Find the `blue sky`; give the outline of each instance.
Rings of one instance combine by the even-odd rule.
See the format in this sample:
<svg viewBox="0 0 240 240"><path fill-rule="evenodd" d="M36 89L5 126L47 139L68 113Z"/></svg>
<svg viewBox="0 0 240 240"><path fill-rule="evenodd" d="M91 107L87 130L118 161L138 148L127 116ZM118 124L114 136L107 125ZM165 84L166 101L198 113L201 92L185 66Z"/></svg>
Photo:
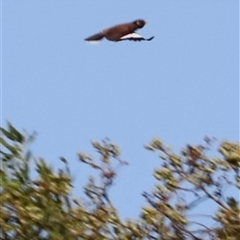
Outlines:
<svg viewBox="0 0 240 240"><path fill-rule="evenodd" d="M30 132L35 131L39 134L32 148L36 156L42 156L57 169L62 166L58 159L60 155L68 159L75 179L75 194L81 195L81 188L87 180L87 176L92 172L88 167L78 162L76 154L80 150L97 156L90 144L90 140L101 140L107 137L120 146L123 159L129 160L130 166L120 169L115 185L111 190L110 195L122 216L137 217L140 207L144 202L141 193L152 188L155 181L152 176L153 168L159 165L159 158L142 147L153 138L158 137L178 151L182 147L189 143L196 144L201 143L205 135L213 136L220 140L226 139L234 141L239 141L239 20L239 4L237 0L192 0L118 1L34 0L2 0L2 97L2 123L5 127L7 120L19 129L24 129ZM138 32L146 37L155 36L152 42L124 42L114 43L105 40L96 45L87 44L83 39L105 28L115 24L134 20L140 18L146 19L149 23Z"/></svg>

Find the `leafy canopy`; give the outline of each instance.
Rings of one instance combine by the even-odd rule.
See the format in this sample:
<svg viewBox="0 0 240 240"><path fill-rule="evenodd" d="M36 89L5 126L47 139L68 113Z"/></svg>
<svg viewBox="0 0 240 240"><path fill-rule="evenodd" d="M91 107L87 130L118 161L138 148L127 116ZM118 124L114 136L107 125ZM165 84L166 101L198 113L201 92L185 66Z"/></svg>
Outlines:
<svg viewBox="0 0 240 240"><path fill-rule="evenodd" d="M118 146L107 139L101 142L92 142L92 146L99 154L99 161L94 160L91 156L82 152L77 153L79 160L98 171L97 175L100 179L101 185L97 184L94 177L90 177L84 189L88 202L83 202L70 194L73 183L67 160L61 156L60 160L66 165L56 173L42 158L35 158L29 149L29 144L33 139L32 135L22 134L8 122L7 128L0 128L1 134L0 141L1 167L0 171L1 193L0 208L1 212L0 225L0 239L33 240L45 239L60 240L66 239L71 240L98 240L117 239L122 240L159 239L163 240L204 239L240 240L240 211L239 200L233 196L226 196L224 189L231 187L239 192L240 186L240 144L226 141L219 144L220 157L212 157L208 156L214 140L206 137L203 145L186 145L179 154L174 152L159 139L153 139L145 148L150 151L158 153L160 166L153 171L153 175L156 180L156 184L153 190L143 192L141 197L145 197L146 203L139 213L139 219L122 221L117 213L122 209L116 209L108 194L117 176L117 172L112 163L116 160L120 166L129 164L122 160ZM200 213L193 219L192 211L198 208L205 201L211 201L216 207L216 211L205 214ZM37 176L33 177L30 162L34 162L34 166Z"/></svg>

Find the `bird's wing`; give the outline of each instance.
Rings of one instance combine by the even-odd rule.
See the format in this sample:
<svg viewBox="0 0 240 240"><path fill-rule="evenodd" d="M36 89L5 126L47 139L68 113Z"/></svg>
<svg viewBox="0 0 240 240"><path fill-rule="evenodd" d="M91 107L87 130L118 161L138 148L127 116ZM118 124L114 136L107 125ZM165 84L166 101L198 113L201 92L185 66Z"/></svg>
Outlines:
<svg viewBox="0 0 240 240"><path fill-rule="evenodd" d="M103 32L102 32L95 34L89 37L84 39L85 41L93 43L95 42L99 42L104 36Z"/></svg>
<svg viewBox="0 0 240 240"><path fill-rule="evenodd" d="M138 41L150 41L155 37L153 36L147 39L138 34L134 32L135 33L132 33L125 35L118 40L119 41L127 40Z"/></svg>

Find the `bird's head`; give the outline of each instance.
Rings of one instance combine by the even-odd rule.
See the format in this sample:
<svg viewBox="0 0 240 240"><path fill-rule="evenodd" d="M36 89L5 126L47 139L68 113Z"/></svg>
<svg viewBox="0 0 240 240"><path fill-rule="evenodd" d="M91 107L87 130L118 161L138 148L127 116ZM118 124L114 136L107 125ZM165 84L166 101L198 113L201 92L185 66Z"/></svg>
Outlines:
<svg viewBox="0 0 240 240"><path fill-rule="evenodd" d="M144 26L147 22L145 20L139 19L137 21L136 19L133 23L139 28L145 27Z"/></svg>

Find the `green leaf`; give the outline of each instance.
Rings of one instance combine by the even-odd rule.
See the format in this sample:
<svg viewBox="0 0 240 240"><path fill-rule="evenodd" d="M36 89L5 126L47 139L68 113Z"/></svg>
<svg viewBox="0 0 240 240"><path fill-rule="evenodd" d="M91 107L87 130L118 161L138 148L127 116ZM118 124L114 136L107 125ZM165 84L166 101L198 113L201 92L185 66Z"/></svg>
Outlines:
<svg viewBox="0 0 240 240"><path fill-rule="evenodd" d="M0 138L0 144L1 144L9 150L12 154L17 155L18 155L18 151L20 150L18 146L14 145L16 146L8 144L3 138Z"/></svg>
<svg viewBox="0 0 240 240"><path fill-rule="evenodd" d="M23 143L25 139L24 140L24 136L11 125L11 123L8 123L8 127L11 134L12 134L12 138L14 138L11 140L14 140L20 143Z"/></svg>

